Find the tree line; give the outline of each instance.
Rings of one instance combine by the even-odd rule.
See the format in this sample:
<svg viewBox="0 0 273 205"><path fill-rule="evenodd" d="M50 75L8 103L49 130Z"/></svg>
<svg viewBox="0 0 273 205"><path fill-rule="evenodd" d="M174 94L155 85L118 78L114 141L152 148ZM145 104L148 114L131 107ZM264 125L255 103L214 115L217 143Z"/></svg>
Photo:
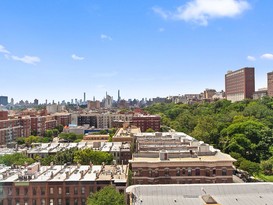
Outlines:
<svg viewBox="0 0 273 205"><path fill-rule="evenodd" d="M156 103L144 109L151 114L160 114L163 126L162 128L164 132L168 127L188 134L197 139L210 144L237 159L236 166L249 172L252 174L259 173L261 170L263 174L272 174L273 158L273 98L265 97L258 100L253 100L247 99L243 101L231 103L230 101L224 100L220 100L210 103L181 104L167 103Z"/></svg>

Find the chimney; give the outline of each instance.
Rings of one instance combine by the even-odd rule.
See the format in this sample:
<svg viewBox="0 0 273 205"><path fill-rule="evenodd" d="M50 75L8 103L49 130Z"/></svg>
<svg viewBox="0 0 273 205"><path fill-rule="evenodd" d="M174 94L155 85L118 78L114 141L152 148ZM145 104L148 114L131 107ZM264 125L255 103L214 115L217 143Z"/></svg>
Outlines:
<svg viewBox="0 0 273 205"><path fill-rule="evenodd" d="M65 172L66 176L66 179L70 178L69 177L69 171L67 171Z"/></svg>

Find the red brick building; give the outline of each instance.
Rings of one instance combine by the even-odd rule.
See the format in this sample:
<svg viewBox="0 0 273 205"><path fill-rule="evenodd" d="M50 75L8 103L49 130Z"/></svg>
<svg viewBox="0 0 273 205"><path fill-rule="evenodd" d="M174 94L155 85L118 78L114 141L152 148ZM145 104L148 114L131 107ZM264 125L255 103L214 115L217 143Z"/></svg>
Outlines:
<svg viewBox="0 0 273 205"><path fill-rule="evenodd" d="M69 126L67 125L71 124L71 114L69 113L57 113L53 115L56 121L57 121L57 125Z"/></svg>
<svg viewBox="0 0 273 205"><path fill-rule="evenodd" d="M7 120L8 118L8 111L0 111L0 120Z"/></svg>
<svg viewBox="0 0 273 205"><path fill-rule="evenodd" d="M253 96L254 91L255 93L255 80L254 67L247 67L234 71L229 71L225 76L225 84L226 96L227 100L231 100L233 102L239 101L243 100L247 98L251 99Z"/></svg>
<svg viewBox="0 0 273 205"><path fill-rule="evenodd" d="M140 128L142 132L144 132L148 129L150 128L157 132L160 131L161 119L161 117L160 116L150 115L135 115L137 116L133 116L132 120L132 124Z"/></svg>
<svg viewBox="0 0 273 205"><path fill-rule="evenodd" d="M31 131L36 132L37 135L42 136L45 132L46 130L50 129L54 129L56 127L57 123L57 122L53 116L34 116L36 117L31 117Z"/></svg>
<svg viewBox="0 0 273 205"><path fill-rule="evenodd" d="M86 200L90 193L98 191L104 187L109 185L113 185L117 191L124 192L127 185L128 167L119 165L114 166L104 165L96 166L98 165L73 166L59 165L41 166L37 163L34 164L22 169L7 169L7 171L1 173L2 177L0 191L0 204L5 205L18 205L22 204L27 205L86 205Z"/></svg>
<svg viewBox="0 0 273 205"><path fill-rule="evenodd" d="M0 145L4 145L10 142L14 141L19 137L26 137L30 135L31 133L31 119L27 117L21 117L14 119L0 120Z"/></svg>

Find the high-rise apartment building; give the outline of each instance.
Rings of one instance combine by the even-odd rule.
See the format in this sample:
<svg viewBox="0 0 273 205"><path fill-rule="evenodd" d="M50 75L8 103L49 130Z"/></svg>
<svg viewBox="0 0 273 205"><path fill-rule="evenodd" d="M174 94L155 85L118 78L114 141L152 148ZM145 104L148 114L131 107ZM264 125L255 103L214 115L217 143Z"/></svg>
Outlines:
<svg viewBox="0 0 273 205"><path fill-rule="evenodd" d="M254 67L247 67L234 71L228 71L228 72L225 76L225 84L226 96L227 100L231 100L233 102L240 101L247 98L252 98L253 94L255 91L255 82Z"/></svg>
<svg viewBox="0 0 273 205"><path fill-rule="evenodd" d="M6 96L0 96L0 106L2 104L3 105L7 105L8 103L8 97Z"/></svg>
<svg viewBox="0 0 273 205"><path fill-rule="evenodd" d="M267 74L267 90L268 96L272 97L273 95L273 71L268 73Z"/></svg>

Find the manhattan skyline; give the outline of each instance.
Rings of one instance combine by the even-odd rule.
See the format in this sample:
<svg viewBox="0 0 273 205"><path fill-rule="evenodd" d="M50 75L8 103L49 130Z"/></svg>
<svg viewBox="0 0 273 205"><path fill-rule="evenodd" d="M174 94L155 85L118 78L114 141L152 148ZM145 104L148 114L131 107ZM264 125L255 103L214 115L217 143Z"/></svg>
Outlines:
<svg viewBox="0 0 273 205"><path fill-rule="evenodd" d="M92 100L94 95L100 101L105 95L106 90L115 99L120 89L122 98L149 98L191 93L199 93L208 88L224 90L224 77L228 70L235 70L245 67L255 67L256 90L267 86L266 74L273 70L273 44L270 40L273 34L271 23L273 16L271 10L273 2L269 0L178 0L129 1L122 0L118 3L104 0L59 1L41 2L30 0L25 1L15 0L3 0L0 4L0 62L1 83L0 95L5 95L17 101L23 99L33 101L36 97L40 101L69 101L73 98L82 99L85 91L87 95L87 100Z"/></svg>

